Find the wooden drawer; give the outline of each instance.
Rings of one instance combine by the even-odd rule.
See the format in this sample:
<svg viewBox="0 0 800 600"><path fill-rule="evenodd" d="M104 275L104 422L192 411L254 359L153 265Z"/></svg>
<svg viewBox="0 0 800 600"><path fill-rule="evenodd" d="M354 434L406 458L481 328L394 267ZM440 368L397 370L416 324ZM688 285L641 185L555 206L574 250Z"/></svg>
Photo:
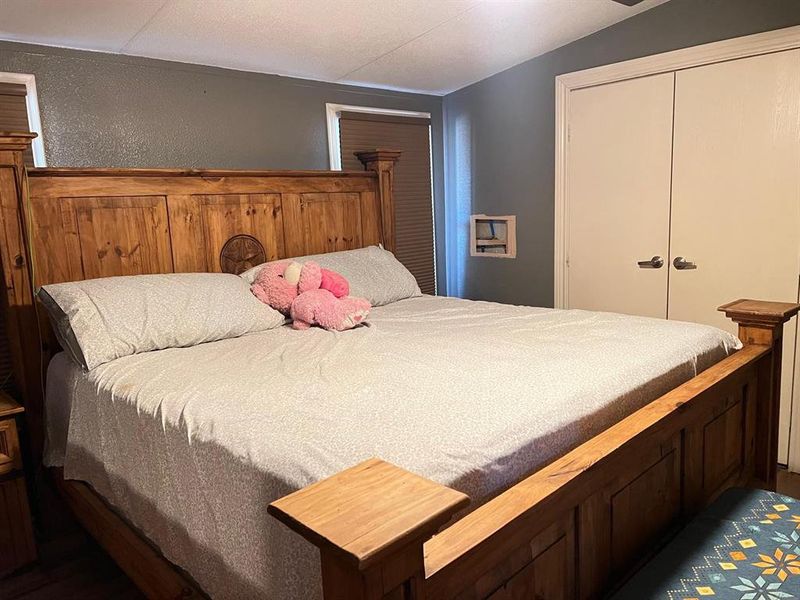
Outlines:
<svg viewBox="0 0 800 600"><path fill-rule="evenodd" d="M20 451L18 434L15 420L12 418L0 420L0 476L22 469L22 459Z"/></svg>

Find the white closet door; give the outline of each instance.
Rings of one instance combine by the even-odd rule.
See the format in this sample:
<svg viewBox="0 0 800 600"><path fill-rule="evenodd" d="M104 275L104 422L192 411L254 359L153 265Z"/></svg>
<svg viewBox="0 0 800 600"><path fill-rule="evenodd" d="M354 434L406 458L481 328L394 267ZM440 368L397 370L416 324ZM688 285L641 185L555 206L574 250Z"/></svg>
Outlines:
<svg viewBox="0 0 800 600"><path fill-rule="evenodd" d="M616 312L665 318L666 314L672 124L674 75L670 73L573 91L569 98L569 129L567 171L567 305L571 308ZM663 257L664 266L657 268L640 267L636 262L649 260L655 256Z"/></svg>
<svg viewBox="0 0 800 600"><path fill-rule="evenodd" d="M735 326L715 309L721 304L741 297L781 301L797 300L800 261L800 51L789 51L679 71L676 75L673 184L671 234L671 261L679 257L696 264L696 269L679 270L670 264L668 318L700 322L735 331ZM785 335L779 460L787 461L796 324L796 319L787 324Z"/></svg>

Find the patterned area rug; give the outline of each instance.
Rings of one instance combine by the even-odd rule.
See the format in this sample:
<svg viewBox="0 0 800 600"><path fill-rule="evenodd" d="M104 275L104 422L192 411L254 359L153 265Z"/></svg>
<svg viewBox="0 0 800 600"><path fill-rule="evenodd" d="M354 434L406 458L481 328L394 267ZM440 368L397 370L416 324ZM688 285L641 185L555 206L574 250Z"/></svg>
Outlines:
<svg viewBox="0 0 800 600"><path fill-rule="evenodd" d="M725 600L773 600L800 599L800 501L784 495L761 490L732 489L727 491L714 503L693 521L614 596L615 600L641 600L645 599L692 600L714 599Z"/></svg>

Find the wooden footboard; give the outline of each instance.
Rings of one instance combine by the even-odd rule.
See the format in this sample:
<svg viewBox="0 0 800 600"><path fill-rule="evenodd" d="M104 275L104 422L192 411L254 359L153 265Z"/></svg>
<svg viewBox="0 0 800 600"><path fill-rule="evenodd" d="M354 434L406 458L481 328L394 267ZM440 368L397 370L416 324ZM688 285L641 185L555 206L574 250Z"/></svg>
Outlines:
<svg viewBox="0 0 800 600"><path fill-rule="evenodd" d="M741 485L775 489L782 324L798 312L799 305L739 300L719 308L738 324L744 348L656 400L440 532L434 533L468 501L462 494L375 458L272 503L270 513L320 548L325 599L527 599L595 598L623 579L656 550L666 536L730 486Z"/></svg>

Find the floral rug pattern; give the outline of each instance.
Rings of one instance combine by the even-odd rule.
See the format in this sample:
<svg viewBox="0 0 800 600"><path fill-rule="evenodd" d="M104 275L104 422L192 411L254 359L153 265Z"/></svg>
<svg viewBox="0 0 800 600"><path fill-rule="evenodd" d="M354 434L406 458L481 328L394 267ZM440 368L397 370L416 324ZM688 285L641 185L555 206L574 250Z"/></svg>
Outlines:
<svg viewBox="0 0 800 600"><path fill-rule="evenodd" d="M800 501L774 492L736 489L728 491L696 518L613 598L619 600L631 598L662 598L670 600L777 600L800 599Z"/></svg>

